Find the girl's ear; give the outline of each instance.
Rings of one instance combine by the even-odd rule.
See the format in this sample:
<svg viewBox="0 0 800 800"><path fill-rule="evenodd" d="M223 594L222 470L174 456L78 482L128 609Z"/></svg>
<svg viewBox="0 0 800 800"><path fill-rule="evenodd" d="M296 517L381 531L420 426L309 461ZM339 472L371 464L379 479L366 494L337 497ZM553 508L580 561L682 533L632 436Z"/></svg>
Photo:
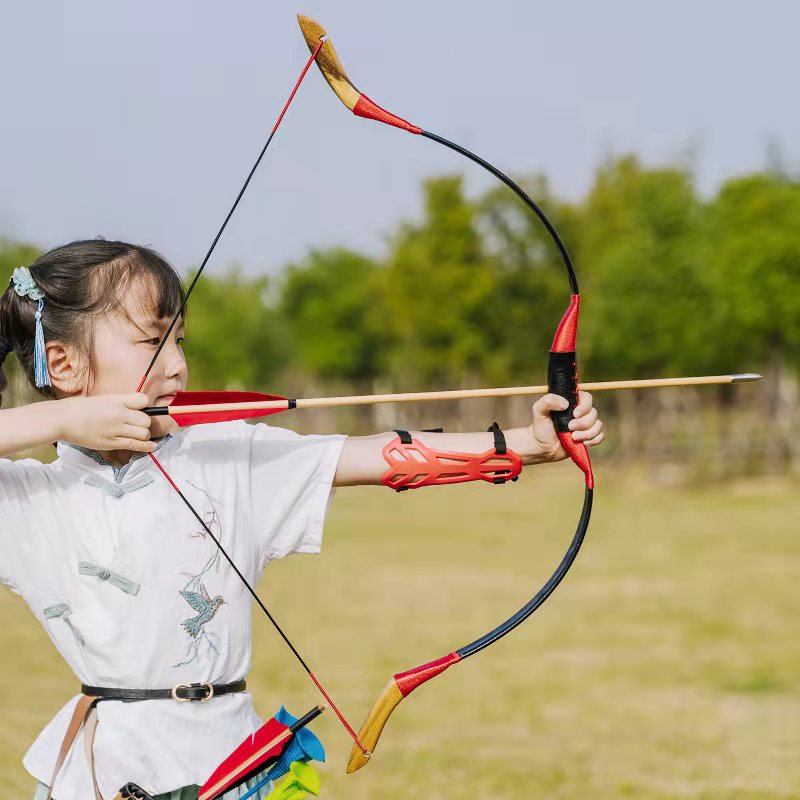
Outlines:
<svg viewBox="0 0 800 800"><path fill-rule="evenodd" d="M46 343L46 357L51 383L56 393L65 396L71 396L80 395L83 391L83 378L85 374L85 366L76 348L56 341Z"/></svg>

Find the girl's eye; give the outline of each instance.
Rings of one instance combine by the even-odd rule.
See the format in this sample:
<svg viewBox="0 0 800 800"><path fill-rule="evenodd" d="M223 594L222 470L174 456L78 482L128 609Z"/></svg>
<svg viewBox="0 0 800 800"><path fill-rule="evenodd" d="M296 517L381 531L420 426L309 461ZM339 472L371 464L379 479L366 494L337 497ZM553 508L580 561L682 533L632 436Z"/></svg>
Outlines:
<svg viewBox="0 0 800 800"><path fill-rule="evenodd" d="M182 347L183 346L185 341L185 337L178 337L176 341L177 345Z"/></svg>

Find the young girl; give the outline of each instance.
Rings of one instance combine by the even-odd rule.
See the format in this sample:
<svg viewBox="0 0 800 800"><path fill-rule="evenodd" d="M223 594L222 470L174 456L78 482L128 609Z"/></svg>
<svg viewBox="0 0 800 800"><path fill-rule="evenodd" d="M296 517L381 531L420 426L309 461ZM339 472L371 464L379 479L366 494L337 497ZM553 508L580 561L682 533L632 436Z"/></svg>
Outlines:
<svg viewBox="0 0 800 800"><path fill-rule="evenodd" d="M0 458L57 441L57 460L47 465L34 460L0 460L0 581L24 598L82 685L151 692L140 703L104 699L90 715L54 779L54 767L80 695L72 699L47 726L26 755L24 765L39 783L36 797L69 800L112 797L129 780L172 800L191 799L216 765L260 724L244 684L251 658L251 597L204 529L187 510L147 454L153 451L253 586L268 563L292 553L318 553L332 487L380 483L387 466L381 451L394 432L365 437L302 435L273 426L233 422L176 429L168 417L150 418L141 409L168 404L187 384L188 370L182 349L183 321L175 325L140 394L134 392L183 297L182 283L170 265L153 250L121 242L90 240L65 245L16 270L0 299L0 365L13 351L30 383L46 398L45 402L0 411ZM549 394L534 403L532 425L506 432L506 442L526 465L565 459L549 415L567 405L562 398ZM480 454L494 445L491 433L416 434L435 448ZM574 438L592 446L603 440L602 425L588 395L583 393L571 426ZM0 369L0 392L7 383Z"/></svg>

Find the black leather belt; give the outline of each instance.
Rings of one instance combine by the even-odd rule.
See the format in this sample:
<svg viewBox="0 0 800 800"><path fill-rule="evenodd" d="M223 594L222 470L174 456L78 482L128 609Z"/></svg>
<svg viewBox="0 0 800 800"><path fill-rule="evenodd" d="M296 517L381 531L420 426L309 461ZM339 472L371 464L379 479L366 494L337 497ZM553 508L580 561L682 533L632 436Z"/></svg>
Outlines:
<svg viewBox="0 0 800 800"><path fill-rule="evenodd" d="M171 689L129 689L97 687L84 685L81 688L82 694L102 700L115 700L127 702L131 702L160 699L171 699L178 702L207 702L215 697L228 694L239 693L246 691L247 681L243 679L233 683L218 685L207 683L178 684Z"/></svg>

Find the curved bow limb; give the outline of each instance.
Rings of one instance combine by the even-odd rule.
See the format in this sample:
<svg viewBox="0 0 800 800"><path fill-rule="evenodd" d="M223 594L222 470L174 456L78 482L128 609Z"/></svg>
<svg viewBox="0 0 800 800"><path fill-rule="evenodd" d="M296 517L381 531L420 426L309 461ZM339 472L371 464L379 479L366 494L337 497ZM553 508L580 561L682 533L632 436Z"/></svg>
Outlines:
<svg viewBox="0 0 800 800"><path fill-rule="evenodd" d="M550 597L573 564L581 548L589 526L593 501L593 488L589 486L590 479L587 473L583 505L579 521L573 538L561 561L546 583L541 587L534 597L512 616L485 635L439 659L393 676L373 705L359 731L358 739L371 755L375 752L378 741L390 716L404 698L424 683L437 676L450 667L490 646L525 621ZM361 750L355 745L351 750L347 766L347 773L354 772L368 763Z"/></svg>
<svg viewBox="0 0 800 800"><path fill-rule="evenodd" d="M390 716L401 701L420 685L437 676L463 658L455 651L444 657L392 676L382 692L373 705L360 729L358 737L371 756L375 749L384 728ZM346 770L349 774L368 764L368 759L358 747L352 747Z"/></svg>
<svg viewBox="0 0 800 800"><path fill-rule="evenodd" d="M423 129L377 105L354 85L348 76L323 26L316 20L298 13L298 22L309 49L313 52L317 49L321 40L325 40L316 55L315 60L325 79L344 105L356 115L375 120L405 130L410 133L423 134Z"/></svg>
<svg viewBox="0 0 800 800"><path fill-rule="evenodd" d="M544 226L563 260L569 284L571 298L569 306L558 326L551 350L548 371L548 388L568 400L568 409L553 415L557 433L565 451L585 475L585 491L583 507L577 529L563 558L549 579L521 609L491 631L469 644L430 664L393 676L368 716L359 739L369 751L373 750L390 715L404 697L418 686L436 676L452 665L484 649L514 629L539 608L555 590L574 562L587 532L591 515L594 482L589 454L584 444L574 442L568 427L578 398L576 345L580 299L577 277L569 254L557 231L543 211L519 185L495 166L464 147L414 125L377 105L355 87L347 75L330 41L326 38L316 57L316 61L326 80L345 106L357 115L387 124L434 141L467 158L485 169L513 191ZM327 35L323 27L310 18L299 16L299 23L309 48ZM352 752L347 772L354 771L367 763L362 754Z"/></svg>

